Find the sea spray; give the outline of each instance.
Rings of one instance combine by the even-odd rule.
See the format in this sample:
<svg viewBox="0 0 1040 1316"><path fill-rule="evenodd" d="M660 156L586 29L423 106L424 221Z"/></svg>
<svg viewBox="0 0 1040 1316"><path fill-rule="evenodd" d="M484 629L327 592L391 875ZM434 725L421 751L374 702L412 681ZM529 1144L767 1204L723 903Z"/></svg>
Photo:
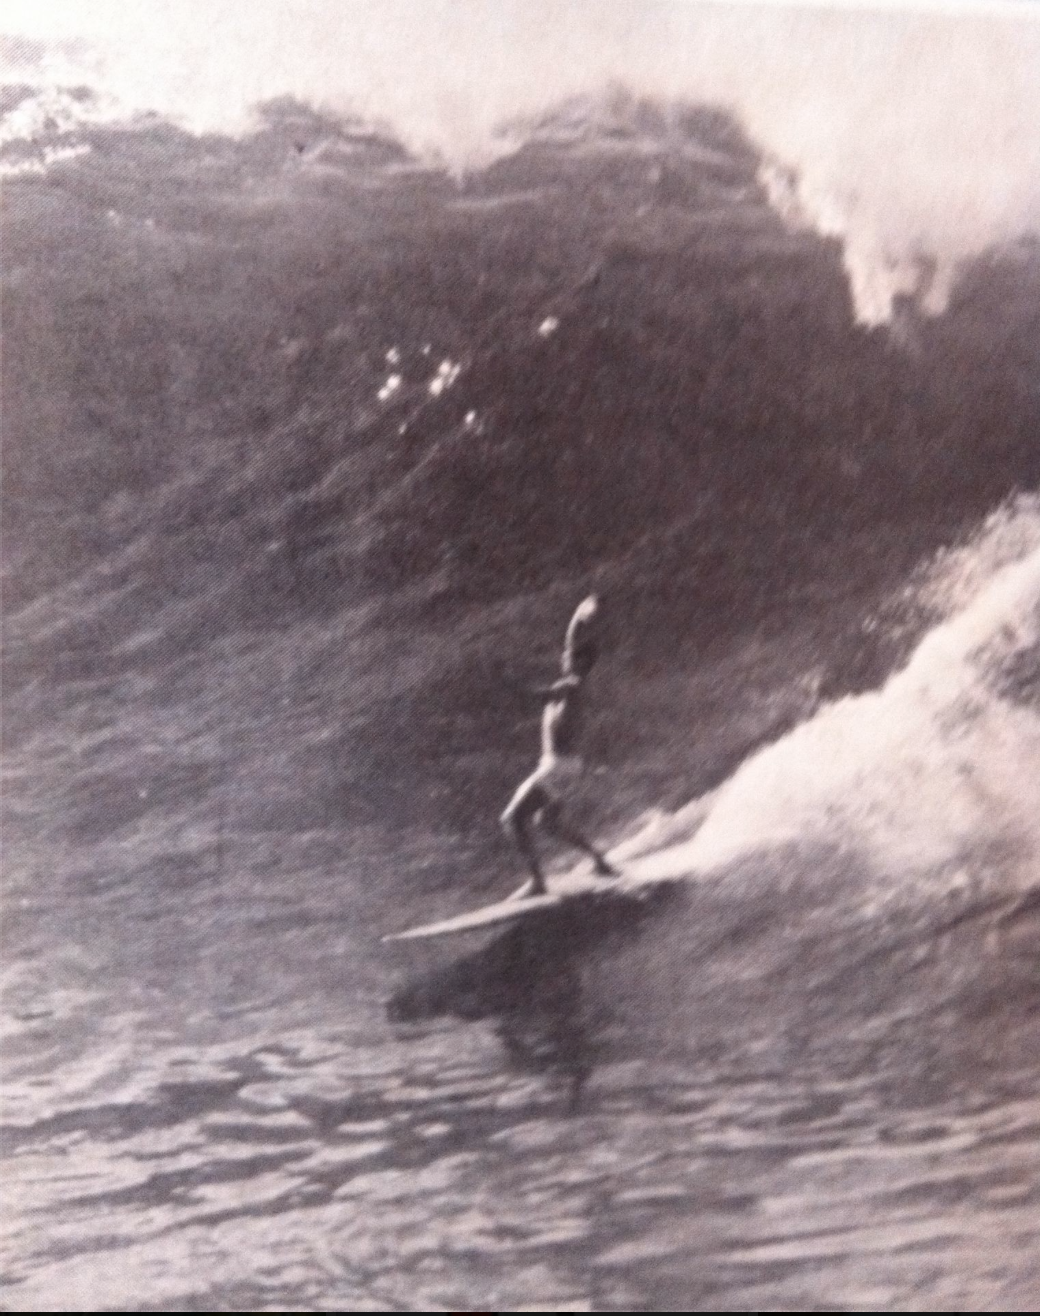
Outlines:
<svg viewBox="0 0 1040 1316"><path fill-rule="evenodd" d="M658 0L642 5L578 5L569 0L458 0L452 5L403 5L383 0L331 6L312 0L258 0L251 8L249 41L243 42L238 8L181 0L156 23L153 5L128 1L121 4L7 4L8 58L19 79L98 85L129 107L158 111L200 130L246 130L253 104L286 93L334 111L359 112L392 128L409 146L463 174L516 147L504 125L543 113L547 106L622 81L637 98L719 104L733 110L776 168L762 174L784 212L822 233L839 237L858 318L871 325L889 320L896 299L910 299L923 313L941 313L960 261L1035 228L1040 208L1035 142L1040 28L1028 3L988 5L987 12L910 6L874 12L867 6L710 5Z"/></svg>
<svg viewBox="0 0 1040 1316"><path fill-rule="evenodd" d="M836 701L743 764L711 798L699 800L669 818L659 818L616 852L621 857L643 856L658 871L705 873L729 867L743 856L793 847L845 851L877 872L902 879L981 880L999 873L1005 881L1028 883L1040 877L1040 711L1032 700L1040 639L1040 507L1034 498L989 521L974 544L939 558L921 591L932 608L942 599L956 608L926 632L907 663L878 690Z"/></svg>

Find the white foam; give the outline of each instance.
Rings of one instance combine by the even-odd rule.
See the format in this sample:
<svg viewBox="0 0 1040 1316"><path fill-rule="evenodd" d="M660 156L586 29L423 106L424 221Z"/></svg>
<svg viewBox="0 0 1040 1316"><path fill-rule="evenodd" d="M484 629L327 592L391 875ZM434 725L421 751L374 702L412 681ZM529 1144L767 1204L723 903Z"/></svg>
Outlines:
<svg viewBox="0 0 1040 1316"><path fill-rule="evenodd" d="M632 851L668 847L654 862L690 872L713 871L746 853L792 845L824 845L854 852L880 871L904 876L975 877L993 869L1029 880L1040 878L1040 714L1007 694L1001 677L1015 661L1033 663L1040 638L1040 507L1019 509L1017 533L1023 545L1021 556L995 567L962 608L934 627L920 643L907 664L876 691L839 700L745 762L717 794L698 830L703 807L696 804L630 842ZM963 587L971 566L992 556L990 537L949 560Z"/></svg>
<svg viewBox="0 0 1040 1316"><path fill-rule="evenodd" d="M287 92L321 105L389 120L412 146L446 160L460 173L511 149L500 125L534 114L565 97L598 91L620 78L638 95L712 102L731 107L783 172L786 197L820 231L839 234L858 314L870 323L887 319L897 294L910 294L926 312L941 310L958 261L990 245L1036 229L1040 213L1035 124L1040 120L1040 22L1031 3L863 5L697 4L684 0L583 4L576 0L471 0L419 5L392 0L255 0L246 8L200 0L167 0L159 23L152 0L7 0L5 30L66 40L51 56L51 80L102 84L129 107L169 112L195 127L244 129L250 105ZM69 67L70 38L83 38L76 47L81 76Z"/></svg>

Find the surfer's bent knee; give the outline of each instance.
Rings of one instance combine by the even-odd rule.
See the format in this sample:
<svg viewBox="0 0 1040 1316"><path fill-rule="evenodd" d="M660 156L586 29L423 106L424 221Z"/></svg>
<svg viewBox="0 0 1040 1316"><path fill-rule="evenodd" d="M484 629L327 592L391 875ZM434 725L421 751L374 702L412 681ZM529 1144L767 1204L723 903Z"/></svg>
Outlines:
<svg viewBox="0 0 1040 1316"><path fill-rule="evenodd" d="M518 791L500 816L501 826L511 835L518 835L532 818L549 803L546 793L536 785L530 789Z"/></svg>

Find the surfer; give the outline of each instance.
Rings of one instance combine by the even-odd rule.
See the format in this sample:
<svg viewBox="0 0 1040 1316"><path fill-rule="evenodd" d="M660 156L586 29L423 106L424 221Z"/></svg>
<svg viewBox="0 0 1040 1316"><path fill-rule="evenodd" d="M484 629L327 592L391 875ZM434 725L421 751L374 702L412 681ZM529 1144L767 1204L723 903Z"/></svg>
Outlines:
<svg viewBox="0 0 1040 1316"><path fill-rule="evenodd" d="M546 698L541 725L541 755L536 769L519 787L500 818L504 829L515 843L531 869L532 878L514 894L517 899L546 893L547 888L532 836L532 824L541 824L550 834L591 856L599 876L617 876L604 857L563 815L563 798L585 767L577 751L584 723L584 684L600 653L597 633L601 602L592 594L580 603L568 624L561 664L561 678L536 692Z"/></svg>

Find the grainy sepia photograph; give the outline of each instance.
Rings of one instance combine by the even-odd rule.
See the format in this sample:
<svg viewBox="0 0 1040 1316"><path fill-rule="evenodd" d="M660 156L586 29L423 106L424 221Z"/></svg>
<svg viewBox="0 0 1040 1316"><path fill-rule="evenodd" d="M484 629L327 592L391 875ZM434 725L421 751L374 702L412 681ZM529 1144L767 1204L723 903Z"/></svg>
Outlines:
<svg viewBox="0 0 1040 1316"><path fill-rule="evenodd" d="M3 480L2 1301L7 1312L807 1312L1038 1311L1040 1298L1040 6L1027 3L814 4L624 0L6 0L2 33Z"/></svg>

